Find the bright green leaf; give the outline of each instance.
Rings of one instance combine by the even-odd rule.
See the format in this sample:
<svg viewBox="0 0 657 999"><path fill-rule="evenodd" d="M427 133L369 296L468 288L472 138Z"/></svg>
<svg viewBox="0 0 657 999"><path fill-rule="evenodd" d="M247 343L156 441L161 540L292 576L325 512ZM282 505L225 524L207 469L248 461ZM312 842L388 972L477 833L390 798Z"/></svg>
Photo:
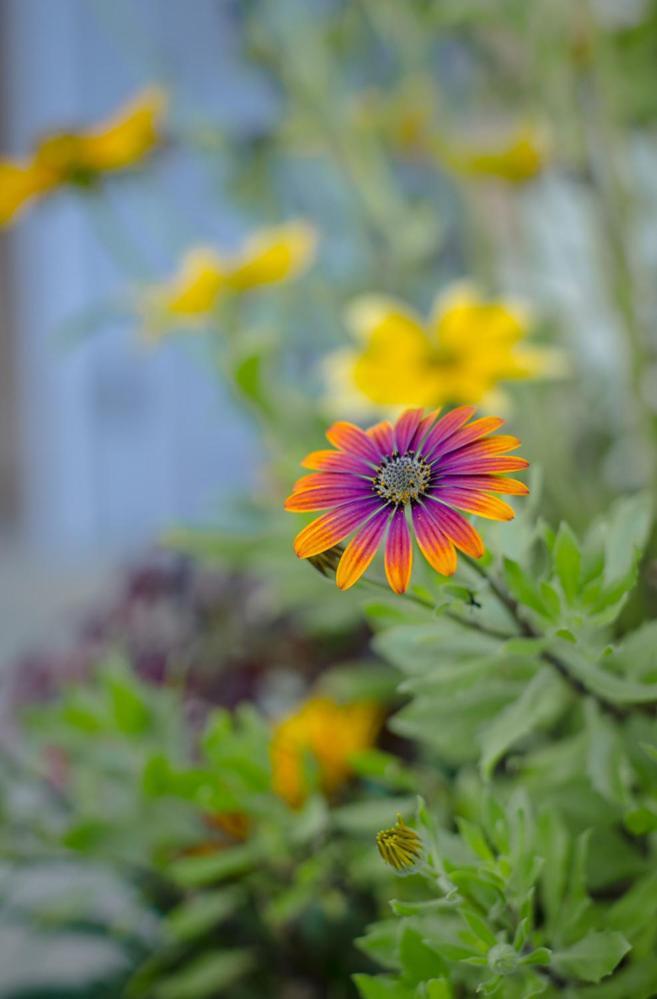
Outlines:
<svg viewBox="0 0 657 999"><path fill-rule="evenodd" d="M614 931L592 931L567 949L556 952L553 956L553 965L559 973L583 981L596 983L613 972L626 953L631 949L631 945L621 933Z"/></svg>

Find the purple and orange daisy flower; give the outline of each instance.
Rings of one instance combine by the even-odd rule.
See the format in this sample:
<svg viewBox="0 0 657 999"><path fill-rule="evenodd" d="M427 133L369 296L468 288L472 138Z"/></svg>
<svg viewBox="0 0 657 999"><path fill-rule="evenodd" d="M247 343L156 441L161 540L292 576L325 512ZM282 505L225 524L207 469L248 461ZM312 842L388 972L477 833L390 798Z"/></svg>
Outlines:
<svg viewBox="0 0 657 999"><path fill-rule="evenodd" d="M386 533L385 570L391 590L403 594L409 585L412 566L412 543L407 514L409 508L415 537L422 554L437 572L451 576L457 565L456 549L477 559L484 554L484 544L478 532L459 511L502 521L514 518L513 508L493 494L527 495L526 485L503 474L523 469L529 464L524 458L505 454L519 446L520 440L510 435L491 436L505 421L496 417L484 417L470 422L476 407L462 406L437 419L438 410L425 415L423 408L407 410L394 424L384 421L366 431L348 422L336 422L325 434L334 448L312 452L301 464L314 472L298 480L284 507L295 512L326 511L302 530L295 539L295 551L300 558L312 558L336 546L355 531L341 556L335 578L340 589L352 587L369 567Z"/></svg>

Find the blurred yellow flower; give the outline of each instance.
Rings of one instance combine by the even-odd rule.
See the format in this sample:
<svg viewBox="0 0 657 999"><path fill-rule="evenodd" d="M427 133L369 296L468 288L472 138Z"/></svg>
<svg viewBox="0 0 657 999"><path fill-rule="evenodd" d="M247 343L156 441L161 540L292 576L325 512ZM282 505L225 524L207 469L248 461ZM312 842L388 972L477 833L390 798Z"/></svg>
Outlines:
<svg viewBox="0 0 657 999"><path fill-rule="evenodd" d="M296 221L262 231L249 239L239 253L232 258L223 256L211 247L198 247L190 250L184 255L177 273L167 282L148 288L142 295L140 306L149 338L154 339L173 326L192 325L211 314L222 296L233 293L238 294L262 286L283 282L298 275L310 264L314 256L317 239L315 228L302 221Z"/></svg>
<svg viewBox="0 0 657 999"><path fill-rule="evenodd" d="M310 793L311 785L310 775L315 767L318 786L329 796L337 792L352 775L350 760L354 753L369 748L375 741L382 722L381 706L368 701L340 704L327 697L315 696L305 701L298 709L275 726L271 746L271 756L274 791L292 807L299 807Z"/></svg>
<svg viewBox="0 0 657 999"><path fill-rule="evenodd" d="M483 142L450 140L437 140L435 146L438 157L448 169L460 175L477 179L494 178L513 184L524 184L535 178L546 167L547 149L544 137L539 130L529 125L521 125L502 140Z"/></svg>
<svg viewBox="0 0 657 999"><path fill-rule="evenodd" d="M357 346L336 352L323 361L332 405L350 413L371 411L375 408L431 407L448 403L477 403L490 397L501 382L563 373L559 352L522 345L530 326L527 314L520 306L505 300L485 300L470 284L462 283L454 286L437 300L427 324L403 303L387 298L367 297L355 300L348 313L347 320L359 342Z"/></svg>
<svg viewBox="0 0 657 999"><path fill-rule="evenodd" d="M39 140L31 158L23 161L0 160L0 225L8 225L33 200L66 185L88 186L104 173L126 169L140 162L162 141L161 127L166 107L166 96L160 89L153 87L145 91L105 123L90 131L56 133Z"/></svg>
<svg viewBox="0 0 657 999"><path fill-rule="evenodd" d="M436 129L435 125L436 111L436 82L427 75L418 74L405 77L403 83L394 91L370 88L355 95L350 108L350 113L354 128L365 135L373 134L396 152L414 158L425 158L431 155Z"/></svg>

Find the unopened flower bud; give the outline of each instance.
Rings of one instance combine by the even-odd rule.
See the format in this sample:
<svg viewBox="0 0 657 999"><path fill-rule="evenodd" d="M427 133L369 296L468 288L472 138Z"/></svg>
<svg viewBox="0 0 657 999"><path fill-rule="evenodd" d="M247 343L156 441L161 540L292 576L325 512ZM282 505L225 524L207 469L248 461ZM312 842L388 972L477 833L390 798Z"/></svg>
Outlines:
<svg viewBox="0 0 657 999"><path fill-rule="evenodd" d="M402 818L398 813L396 825L378 833L376 839L378 850L383 860L397 872L408 871L416 865L422 854L422 841L418 833L404 822Z"/></svg>
<svg viewBox="0 0 657 999"><path fill-rule="evenodd" d="M499 943L491 948L488 953L488 963L489 967L495 974L502 975L512 974L518 968L519 955L511 945L507 943Z"/></svg>
<svg viewBox="0 0 657 999"><path fill-rule="evenodd" d="M317 555L309 557L308 560L318 572L327 577L335 576L339 562L344 551L344 545L338 544Z"/></svg>

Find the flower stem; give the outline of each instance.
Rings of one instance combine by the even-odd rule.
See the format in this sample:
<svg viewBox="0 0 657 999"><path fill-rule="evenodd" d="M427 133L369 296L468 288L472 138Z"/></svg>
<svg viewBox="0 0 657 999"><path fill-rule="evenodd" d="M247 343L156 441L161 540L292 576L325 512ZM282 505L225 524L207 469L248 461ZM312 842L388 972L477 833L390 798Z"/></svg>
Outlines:
<svg viewBox="0 0 657 999"><path fill-rule="evenodd" d="M507 611L518 629L521 636L529 638L542 638L546 637L525 618L518 603L496 578L474 559L466 555L461 555L464 560L488 585L493 594ZM542 650L539 655L542 660L550 664L579 696L589 697L596 701L600 708L619 720L627 716L627 712L616 704L589 689L583 681L573 673L565 660L548 650Z"/></svg>

